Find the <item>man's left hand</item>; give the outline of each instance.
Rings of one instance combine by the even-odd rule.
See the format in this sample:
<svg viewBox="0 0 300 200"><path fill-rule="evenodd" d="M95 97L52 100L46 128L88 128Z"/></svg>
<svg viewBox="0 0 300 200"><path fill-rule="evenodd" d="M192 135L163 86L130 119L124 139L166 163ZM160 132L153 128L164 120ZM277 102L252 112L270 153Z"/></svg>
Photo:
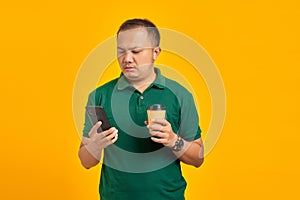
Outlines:
<svg viewBox="0 0 300 200"><path fill-rule="evenodd" d="M148 126L146 127L149 129L149 133L153 136L151 137L152 141L163 144L164 146L173 147L177 138L175 133L173 131L171 125L167 120L163 119L152 119L152 120Z"/></svg>

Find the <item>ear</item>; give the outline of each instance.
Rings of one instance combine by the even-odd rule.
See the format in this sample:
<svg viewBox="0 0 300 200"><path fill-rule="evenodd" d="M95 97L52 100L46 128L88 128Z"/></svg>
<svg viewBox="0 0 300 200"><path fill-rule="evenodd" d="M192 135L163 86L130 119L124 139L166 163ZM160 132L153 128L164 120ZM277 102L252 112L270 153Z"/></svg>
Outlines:
<svg viewBox="0 0 300 200"><path fill-rule="evenodd" d="M161 48L159 47L155 47L153 50L153 60L155 61L158 57L161 51Z"/></svg>

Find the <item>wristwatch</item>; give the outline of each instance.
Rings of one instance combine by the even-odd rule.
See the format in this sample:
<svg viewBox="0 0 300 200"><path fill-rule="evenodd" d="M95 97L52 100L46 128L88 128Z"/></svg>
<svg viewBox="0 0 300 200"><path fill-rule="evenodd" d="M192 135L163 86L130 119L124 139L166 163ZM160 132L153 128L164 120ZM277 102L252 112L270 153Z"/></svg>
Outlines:
<svg viewBox="0 0 300 200"><path fill-rule="evenodd" d="M172 150L177 152L181 150L182 150L184 143L183 139L177 134L177 139L174 146L173 145Z"/></svg>

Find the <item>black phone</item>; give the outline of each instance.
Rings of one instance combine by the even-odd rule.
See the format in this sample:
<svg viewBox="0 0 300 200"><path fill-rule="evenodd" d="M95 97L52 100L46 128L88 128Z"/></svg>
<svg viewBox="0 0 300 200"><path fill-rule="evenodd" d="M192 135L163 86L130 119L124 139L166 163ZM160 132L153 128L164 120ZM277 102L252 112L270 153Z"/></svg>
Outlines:
<svg viewBox="0 0 300 200"><path fill-rule="evenodd" d="M98 128L97 132L99 133L103 131L107 130L111 127L108 120L107 116L103 107L101 106L86 106L86 110L90 120L93 125L95 125L98 121L102 121L102 125Z"/></svg>

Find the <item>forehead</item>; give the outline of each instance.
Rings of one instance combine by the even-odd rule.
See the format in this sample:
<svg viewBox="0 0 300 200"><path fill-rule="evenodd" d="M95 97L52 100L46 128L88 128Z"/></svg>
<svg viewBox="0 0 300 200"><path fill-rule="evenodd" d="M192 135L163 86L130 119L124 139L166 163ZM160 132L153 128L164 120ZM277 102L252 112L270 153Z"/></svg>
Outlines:
<svg viewBox="0 0 300 200"><path fill-rule="evenodd" d="M117 44L118 48L129 49L127 48L142 47L151 47L151 39L148 35L147 29L142 27L138 28L136 28L123 31L119 32L117 39Z"/></svg>

